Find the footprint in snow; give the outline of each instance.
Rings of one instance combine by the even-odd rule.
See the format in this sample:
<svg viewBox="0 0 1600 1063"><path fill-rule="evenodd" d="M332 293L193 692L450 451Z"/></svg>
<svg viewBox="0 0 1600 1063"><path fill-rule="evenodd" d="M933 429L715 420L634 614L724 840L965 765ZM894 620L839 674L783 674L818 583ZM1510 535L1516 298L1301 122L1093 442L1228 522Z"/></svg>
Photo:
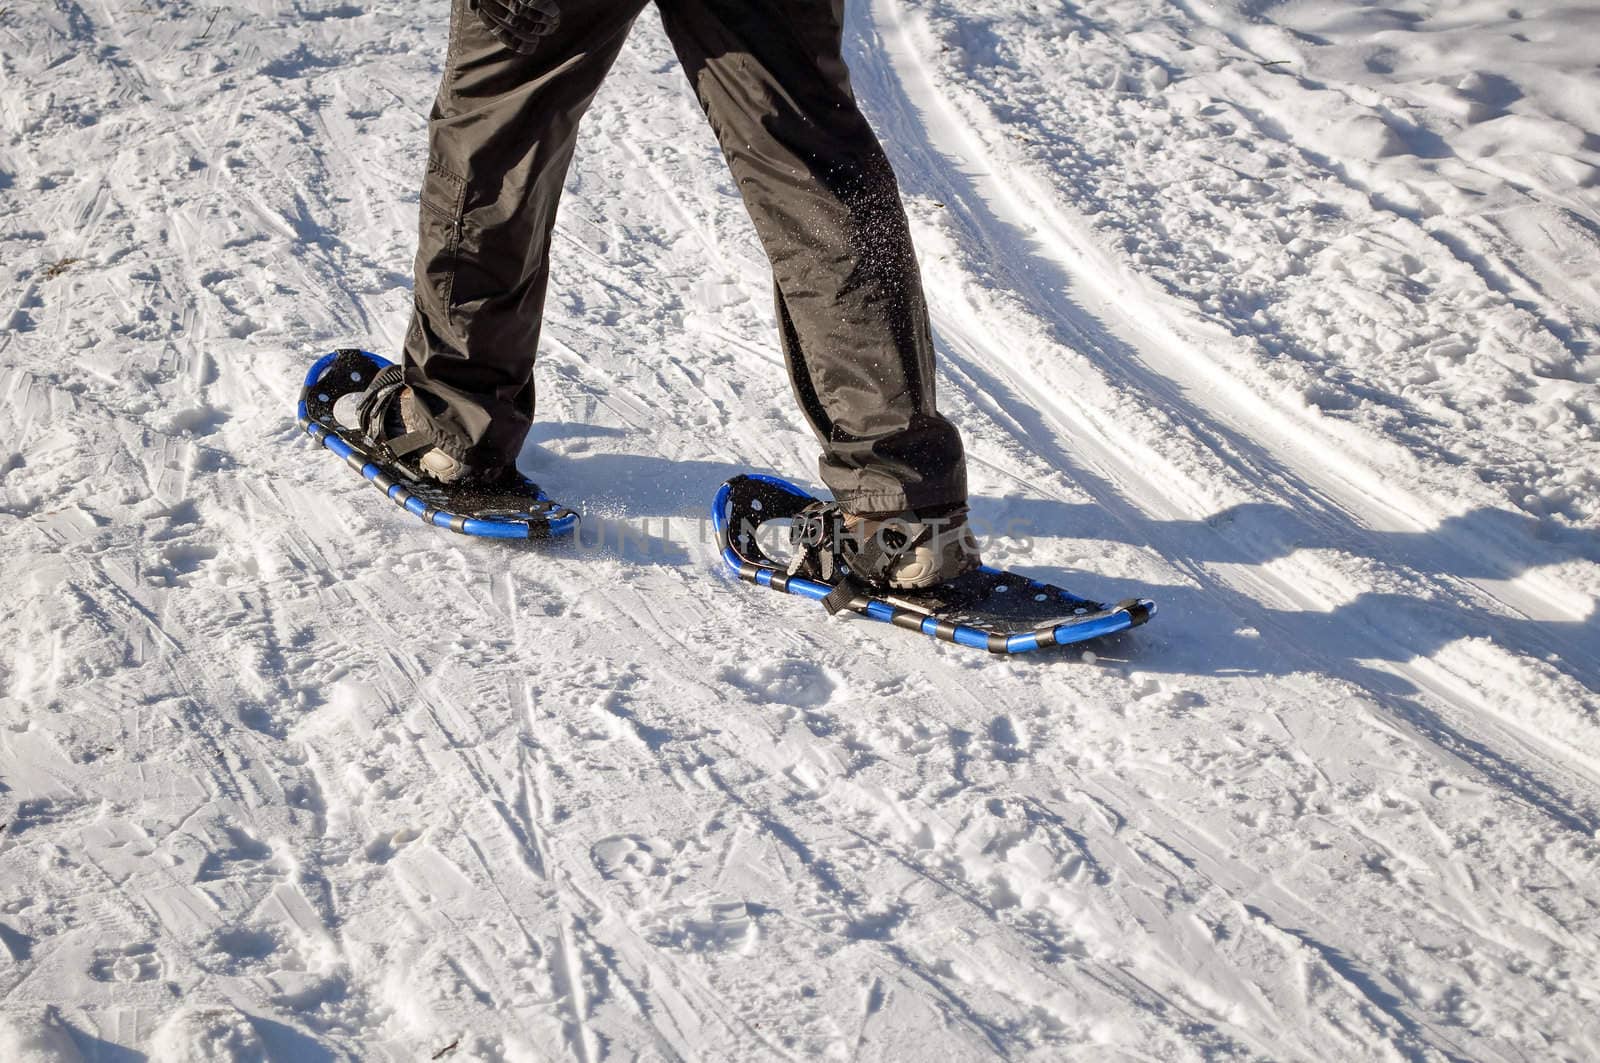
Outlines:
<svg viewBox="0 0 1600 1063"><path fill-rule="evenodd" d="M637 883L654 876L665 874L664 858L657 856L662 850L662 843L651 841L635 835L619 835L600 840L591 848L591 858L602 876L609 880Z"/></svg>
<svg viewBox="0 0 1600 1063"><path fill-rule="evenodd" d="M814 708L825 704L835 696L840 684L825 669L811 662L795 658L787 658L739 669L724 668L718 678L743 692L751 700L761 704L772 704L803 708Z"/></svg>
<svg viewBox="0 0 1600 1063"><path fill-rule="evenodd" d="M389 834L383 834L370 841L363 850L366 857L370 862L381 864L386 863L408 844L420 837L422 832L415 828L404 828Z"/></svg>
<svg viewBox="0 0 1600 1063"><path fill-rule="evenodd" d="M269 846L244 830L224 824L220 829L221 837L213 840L213 847L206 852L197 871L197 881L213 881L230 878L252 877L271 872L270 863L273 853Z"/></svg>
<svg viewBox="0 0 1600 1063"><path fill-rule="evenodd" d="M740 901L709 902L693 908L682 908L658 912L652 921L654 925L645 927L645 936L654 946L688 952L744 951L754 945L759 935L760 908Z"/></svg>
<svg viewBox="0 0 1600 1063"><path fill-rule="evenodd" d="M197 437L211 435L217 431L230 420L230 416L222 410L203 403L197 405L186 407L171 414L160 426L161 430L168 435Z"/></svg>
<svg viewBox="0 0 1600 1063"><path fill-rule="evenodd" d="M156 980L162 974L162 967L154 945L150 943L137 943L118 948L97 949L87 971L90 977L100 982L139 982Z"/></svg>
<svg viewBox="0 0 1600 1063"><path fill-rule="evenodd" d="M252 977L276 971L304 972L307 960L291 945L290 936L297 929L291 926L233 924L217 928L194 955L197 966L209 974L230 977Z"/></svg>
<svg viewBox="0 0 1600 1063"><path fill-rule="evenodd" d="M1201 707L1206 704L1205 697L1197 692L1171 688L1157 679L1135 673L1131 678L1134 684L1133 695L1145 707L1176 712L1187 709Z"/></svg>
<svg viewBox="0 0 1600 1063"><path fill-rule="evenodd" d="M173 1012L154 1034L149 1044L150 1058L171 1063L208 1063L215 1060L226 1060L238 1063L252 1063L268 1059L265 1047L248 1017L231 1006L186 1006Z"/></svg>

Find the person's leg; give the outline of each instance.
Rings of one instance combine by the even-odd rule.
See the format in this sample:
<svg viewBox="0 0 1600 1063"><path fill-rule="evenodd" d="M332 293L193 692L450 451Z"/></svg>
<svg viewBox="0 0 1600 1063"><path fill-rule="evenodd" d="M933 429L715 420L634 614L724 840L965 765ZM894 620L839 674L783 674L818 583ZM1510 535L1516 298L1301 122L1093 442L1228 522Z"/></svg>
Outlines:
<svg viewBox="0 0 1600 1063"><path fill-rule="evenodd" d="M820 474L839 502L855 512L880 514L958 506L966 500L965 462L959 433L935 408L932 342L919 274L895 178L880 145L856 105L841 52L843 0L657 0L664 25L718 138L773 267L782 341L797 398L823 446Z"/></svg>
<svg viewBox="0 0 1600 1063"><path fill-rule="evenodd" d="M485 470L513 463L533 419L533 369L548 278L549 246L561 190L580 121L645 0L583 0L523 54L500 41L467 0L453 0L447 65L429 122L429 160L421 196L419 245L415 265L415 307L404 350L405 375L439 447Z"/></svg>

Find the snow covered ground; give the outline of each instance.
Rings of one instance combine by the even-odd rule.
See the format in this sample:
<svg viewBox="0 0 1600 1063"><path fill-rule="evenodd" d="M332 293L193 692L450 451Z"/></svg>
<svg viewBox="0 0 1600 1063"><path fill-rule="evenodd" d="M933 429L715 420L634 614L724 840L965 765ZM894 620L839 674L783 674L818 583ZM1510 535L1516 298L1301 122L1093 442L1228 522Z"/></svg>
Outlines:
<svg viewBox="0 0 1600 1063"><path fill-rule="evenodd" d="M653 14L647 13L587 121L562 214L529 472L608 532L601 541L524 551L448 536L402 514L297 433L291 409L306 365L335 344L395 351L405 323L424 124L446 38L445 0L31 0L0 5L0 1049L0 1060L653 1059L1593 1059L1600 1054L1600 221L1600 5L1590 0L1083 0L852 0L849 54L858 92L900 172L936 313L943 403L968 433L978 516L1021 535L991 544L990 557L1104 598L1151 592L1161 617L1093 649L993 660L724 579L700 516L718 481L751 466L808 480L815 455L780 371L763 257Z"/></svg>

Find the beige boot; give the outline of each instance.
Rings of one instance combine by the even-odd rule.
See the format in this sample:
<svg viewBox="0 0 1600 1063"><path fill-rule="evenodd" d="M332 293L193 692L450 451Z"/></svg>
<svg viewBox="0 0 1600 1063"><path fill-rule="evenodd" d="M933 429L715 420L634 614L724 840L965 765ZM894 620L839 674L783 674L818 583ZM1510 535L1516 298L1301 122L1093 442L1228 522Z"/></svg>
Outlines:
<svg viewBox="0 0 1600 1063"><path fill-rule="evenodd" d="M981 566L980 549L967 518L967 508L963 506L950 514L920 519L913 512L882 518L845 514L845 527L848 534L863 542L876 538L879 546L891 553L903 551L886 569L884 577L891 588L902 590L922 590L946 583Z"/></svg>

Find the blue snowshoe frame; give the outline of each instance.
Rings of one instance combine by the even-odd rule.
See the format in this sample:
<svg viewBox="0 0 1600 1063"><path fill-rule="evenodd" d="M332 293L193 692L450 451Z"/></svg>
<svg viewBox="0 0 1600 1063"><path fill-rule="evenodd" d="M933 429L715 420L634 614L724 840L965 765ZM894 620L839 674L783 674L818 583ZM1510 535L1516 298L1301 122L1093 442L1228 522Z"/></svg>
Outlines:
<svg viewBox="0 0 1600 1063"><path fill-rule="evenodd" d="M579 522L578 514L552 501L537 485L522 476L522 486L514 491L480 496L490 512L505 509L507 500L527 505L527 514L487 516L458 512L450 508L450 497L470 498L472 494L405 476L359 443L341 436L331 416L332 402L352 388L345 386L320 388L336 362L363 358L373 365L372 373L391 364L387 359L359 349L348 348L332 351L313 364L307 375L297 411L299 425L307 434L343 460L355 472L383 492L395 504L430 525L471 536L501 539L551 538L571 532Z"/></svg>
<svg viewBox="0 0 1600 1063"><path fill-rule="evenodd" d="M870 618L944 641L1001 654L1025 653L1049 646L1079 643L1107 636L1145 623L1156 613L1156 602L1139 597L1108 605L1079 597L1061 588L985 565L970 577L982 588L1000 592L985 600L1000 603L1004 594L1032 602L1044 602L1069 614L1021 630L991 628L955 622L914 606L916 595L892 595L907 600L905 605L863 593L845 607ZM761 523L791 517L816 499L803 489L781 478L760 474L744 474L722 484L713 501L712 517L723 559L730 570L745 582L820 602L835 589L831 584L788 574L762 552L753 535Z"/></svg>

